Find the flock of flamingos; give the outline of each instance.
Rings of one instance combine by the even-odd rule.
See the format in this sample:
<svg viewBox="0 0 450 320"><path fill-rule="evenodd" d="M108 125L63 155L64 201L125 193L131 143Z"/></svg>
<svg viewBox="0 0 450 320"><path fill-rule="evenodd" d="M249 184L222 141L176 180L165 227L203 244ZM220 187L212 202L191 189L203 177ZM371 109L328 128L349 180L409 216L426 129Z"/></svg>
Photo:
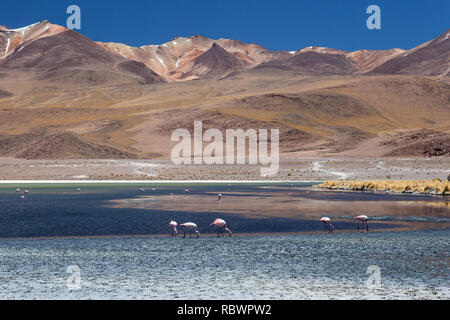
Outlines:
<svg viewBox="0 0 450 320"><path fill-rule="evenodd" d="M216 218L210 225L218 229L218 233L217 237L224 236L224 231L228 232L229 236L232 237L232 232L227 226L226 221L220 218ZM193 222L186 222L179 225L179 226L183 232L183 237L186 237L186 231L189 232L189 238L195 233L197 238L201 235L198 230L197 224ZM360 228L363 230L369 231L368 216L364 215L360 215L353 218L357 221L357 229L360 230ZM331 219L328 217L322 217L320 220L324 225L329 234L334 232L334 227L331 223ZM177 227L178 223L172 220L169 224L169 226L172 230L171 235L175 237L178 233ZM222 194L219 192L218 197L219 202L222 198ZM184 192L189 194L189 189L185 189ZM142 188L139 190L144 191Z"/></svg>
<svg viewBox="0 0 450 320"><path fill-rule="evenodd" d="M227 226L226 221L220 218L217 218L209 225L218 229L218 237L224 236L224 230L228 233L231 238L232 232ZM179 225L179 226L183 232L183 237L186 238L186 232L188 232L191 239L192 234L196 234L197 239L200 235L198 229L197 224L193 222L186 222ZM357 221L357 229L360 230L360 228L363 230L369 231L368 216L364 215L360 215L353 218ZM328 233L334 233L334 227L331 223L331 219L325 216L320 219ZM171 220L168 226L172 229L171 235L175 237L178 233L177 226L178 228L178 222ZM217 197L219 201L222 199L222 195L220 192ZM190 192L189 189L185 189L184 192L186 194ZM24 190L24 194L28 194L30 190ZM140 188L141 193L146 191L142 188ZM21 199L25 199L25 195L21 195ZM17 194L22 189L16 189ZM82 188L77 188L77 191L80 192ZM155 191L155 188L151 189Z"/></svg>
<svg viewBox="0 0 450 320"><path fill-rule="evenodd" d="M224 236L224 231L227 231L230 237L232 236L232 232L227 226L226 221L220 218L217 218L209 225L218 228L218 237ZM186 231L190 232L188 233L190 238L194 232L197 238L201 235L198 230L197 224L191 222L187 222L179 225L183 232L183 237L186 237ZM357 227L359 231L361 229L369 231L368 218L366 215L360 215L354 218L357 222ZM320 220L324 225L329 233L333 233L334 228L329 217L322 217ZM175 236L178 234L177 227L178 226L177 222L172 220L169 225L172 230L171 236Z"/></svg>

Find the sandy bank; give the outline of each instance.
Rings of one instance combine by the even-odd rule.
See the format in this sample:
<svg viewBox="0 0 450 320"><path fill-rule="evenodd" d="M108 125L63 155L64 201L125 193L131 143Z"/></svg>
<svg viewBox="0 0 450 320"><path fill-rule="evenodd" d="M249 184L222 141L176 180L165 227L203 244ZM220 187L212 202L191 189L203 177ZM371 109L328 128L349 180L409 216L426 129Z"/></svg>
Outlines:
<svg viewBox="0 0 450 320"><path fill-rule="evenodd" d="M439 158L386 158L374 159L340 158L331 159L317 158L311 158L281 159L277 174L270 177L261 177L259 165L175 165L169 161L137 160L88 160L84 159L66 160L24 160L8 158L0 158L0 180L73 180L82 181L105 180L136 180L143 181L166 180L218 180L267 181L320 181L344 179L357 180L382 180L386 179L399 180L431 180L437 178L445 180L450 172L450 158L443 157Z"/></svg>

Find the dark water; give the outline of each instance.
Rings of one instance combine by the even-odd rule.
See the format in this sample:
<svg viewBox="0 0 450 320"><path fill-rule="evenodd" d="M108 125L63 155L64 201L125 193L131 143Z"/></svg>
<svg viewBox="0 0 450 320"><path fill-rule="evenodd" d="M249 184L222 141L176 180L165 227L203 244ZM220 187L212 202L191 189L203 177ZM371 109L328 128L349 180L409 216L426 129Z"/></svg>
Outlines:
<svg viewBox="0 0 450 320"><path fill-rule="evenodd" d="M284 232L317 231L323 230L323 225L316 220L299 218L269 217L262 219L255 217L245 217L238 214L219 212L217 207L205 212L193 212L178 210L163 211L154 205L144 209L130 208L112 208L110 201L114 200L138 198L144 194L138 190L139 186L85 185L79 193L74 186L0 186L0 238L25 237L109 235L168 234L168 221L196 221L201 233L213 232L208 224L219 216L225 219L235 233L254 232ZM334 203L341 205L339 218L350 219L351 210L356 200L365 209L383 201L384 205L376 210L406 210L407 216L398 217L388 216L371 216L371 220L384 222L376 225L378 229L397 226L389 223L393 221L412 221L449 222L450 209L447 200L431 197L353 193L343 193L319 191L310 191L308 198L316 201L314 205L319 215L322 210L322 203L332 204L330 210L334 209ZM259 193L271 193L265 198L276 197L278 193L287 193L286 188L309 188L311 184L292 184L260 187L253 185L199 185L189 186L191 196L214 197L219 191L225 195L228 191L235 197L246 198L250 200L259 198ZM171 193L182 196L186 185L173 185L171 186L158 186L156 190L151 192L152 196L166 196ZM336 222L335 226L337 230L354 229L356 224L350 220ZM25 195L25 199L20 199L21 193L15 193L15 187L30 188L30 193ZM439 201L448 205L436 208L424 204ZM289 201L296 202L306 191L298 191ZM405 207L401 204L418 200L419 204ZM277 207L271 207L269 202L267 209L276 213Z"/></svg>
<svg viewBox="0 0 450 320"><path fill-rule="evenodd" d="M38 240L0 240L0 299L101 299L293 299L341 298L368 299L450 299L449 264L449 250L450 230L430 230L424 231L335 234L331 236L325 234L221 238L207 237L196 239L169 238L42 239ZM80 289L70 291L66 279L71 275L66 271L69 265L76 265L80 272ZM367 282L369 277L375 275L379 269L379 279Z"/></svg>

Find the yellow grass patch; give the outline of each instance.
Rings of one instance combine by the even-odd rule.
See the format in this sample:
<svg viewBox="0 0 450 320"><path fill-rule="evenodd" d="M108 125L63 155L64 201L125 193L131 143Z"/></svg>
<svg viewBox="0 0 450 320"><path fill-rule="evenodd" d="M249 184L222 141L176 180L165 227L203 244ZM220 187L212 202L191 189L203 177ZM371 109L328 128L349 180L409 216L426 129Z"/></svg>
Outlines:
<svg viewBox="0 0 450 320"><path fill-rule="evenodd" d="M323 183L318 185L319 188L334 189L348 190L371 191L387 191L401 193L437 194L446 195L450 195L450 182L446 181L442 181L438 179L431 180L380 180L358 181L351 180L335 181L326 181Z"/></svg>

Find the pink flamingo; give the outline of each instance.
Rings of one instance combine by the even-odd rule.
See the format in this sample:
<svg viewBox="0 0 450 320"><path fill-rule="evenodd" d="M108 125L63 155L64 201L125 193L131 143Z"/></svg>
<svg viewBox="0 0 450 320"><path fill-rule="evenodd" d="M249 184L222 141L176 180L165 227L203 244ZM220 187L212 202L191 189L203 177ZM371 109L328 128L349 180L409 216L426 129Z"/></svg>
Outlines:
<svg viewBox="0 0 450 320"><path fill-rule="evenodd" d="M328 230L328 233L333 233L334 229L333 225L331 223L331 219L328 217L322 217L320 220L325 226Z"/></svg>
<svg viewBox="0 0 450 320"><path fill-rule="evenodd" d="M185 222L187 223L180 224L181 229L182 227L183 233L183 239L184 237L185 239L186 235L185 229L189 231L189 237L191 238L192 233L196 233L198 239L200 234L199 232L196 224L192 222Z"/></svg>
<svg viewBox="0 0 450 320"><path fill-rule="evenodd" d="M229 234L230 238L232 235L232 233L230 229L228 228L227 227L225 220L218 218L217 218L214 222L209 225L212 226L216 226L214 227L218 228L218 237L219 237L221 233L223 237L223 230L226 230Z"/></svg>
<svg viewBox="0 0 450 320"><path fill-rule="evenodd" d="M178 234L177 227L177 222L176 222L172 220L173 221L170 221L169 225L172 229L172 236L176 236Z"/></svg>
<svg viewBox="0 0 450 320"><path fill-rule="evenodd" d="M358 231L360 228L360 224L361 222L361 227L363 231L364 229L364 224L367 231L369 231L368 221L368 217L365 215L360 215L358 216L357 216L353 219L357 220L357 227Z"/></svg>

